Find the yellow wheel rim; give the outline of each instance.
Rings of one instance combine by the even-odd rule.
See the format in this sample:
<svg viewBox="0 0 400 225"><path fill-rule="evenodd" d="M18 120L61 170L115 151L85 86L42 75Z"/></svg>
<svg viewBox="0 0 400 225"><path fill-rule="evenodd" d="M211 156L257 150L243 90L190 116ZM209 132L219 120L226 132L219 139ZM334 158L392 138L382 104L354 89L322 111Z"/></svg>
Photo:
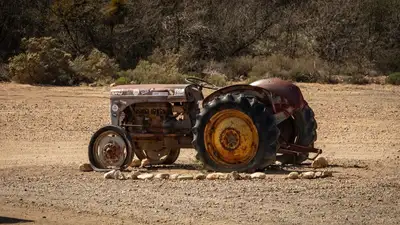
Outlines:
<svg viewBox="0 0 400 225"><path fill-rule="evenodd" d="M206 150L211 159L218 164L247 164L253 159L257 152L259 140L258 132L256 127L249 116L239 110L231 109L227 109L216 113L210 120L208 124L206 125L204 133Z"/></svg>

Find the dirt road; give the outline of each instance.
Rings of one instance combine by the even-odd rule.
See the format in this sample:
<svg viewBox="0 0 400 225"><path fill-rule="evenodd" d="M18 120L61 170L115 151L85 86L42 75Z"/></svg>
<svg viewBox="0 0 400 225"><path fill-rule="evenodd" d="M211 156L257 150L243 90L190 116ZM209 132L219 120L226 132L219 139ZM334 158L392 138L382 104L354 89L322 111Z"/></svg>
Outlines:
<svg viewBox="0 0 400 225"><path fill-rule="evenodd" d="M104 180L101 173L83 173L78 171L78 164L87 161L87 144L92 133L109 121L108 88L68 87L36 87L12 84L0 84L0 223L53 224L253 224L400 224L400 176L397 171L400 164L400 87L372 85L365 86L300 84L304 95L315 112L318 123L318 139L316 146L324 149L324 154L330 161L334 176L330 178L310 180L291 180L283 179L288 171L309 169L307 165L300 168L286 168L282 171L271 171L266 180L253 181L166 181ZM182 152L178 163L191 164L194 156L194 150L188 149Z"/></svg>

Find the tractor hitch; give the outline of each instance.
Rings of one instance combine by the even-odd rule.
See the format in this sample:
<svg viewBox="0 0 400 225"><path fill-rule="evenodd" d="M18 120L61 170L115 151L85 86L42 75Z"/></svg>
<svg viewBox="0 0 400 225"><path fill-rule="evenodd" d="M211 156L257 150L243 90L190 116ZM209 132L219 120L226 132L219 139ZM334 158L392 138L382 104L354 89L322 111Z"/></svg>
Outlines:
<svg viewBox="0 0 400 225"><path fill-rule="evenodd" d="M289 154L294 154L299 155L302 153L315 153L317 154L313 157L308 157L309 160L313 160L316 158L321 154L322 154L322 149L318 149L313 147L307 147L299 145L294 144L286 145L283 144L279 150L278 149L278 153Z"/></svg>

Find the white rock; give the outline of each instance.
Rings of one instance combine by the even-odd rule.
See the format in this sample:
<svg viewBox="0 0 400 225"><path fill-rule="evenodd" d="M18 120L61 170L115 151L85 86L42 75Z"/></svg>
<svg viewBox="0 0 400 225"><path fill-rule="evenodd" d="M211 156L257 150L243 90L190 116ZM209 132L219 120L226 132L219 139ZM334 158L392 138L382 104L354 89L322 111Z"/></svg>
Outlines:
<svg viewBox="0 0 400 225"><path fill-rule="evenodd" d="M287 178L292 179L298 179L299 177L299 173L297 172L292 172L288 174Z"/></svg>
<svg viewBox="0 0 400 225"><path fill-rule="evenodd" d="M333 176L333 172L331 171L323 171L321 177L323 178L328 177L332 177Z"/></svg>
<svg viewBox="0 0 400 225"><path fill-rule="evenodd" d="M170 180L177 180L177 178L178 178L180 174L171 174L169 177Z"/></svg>
<svg viewBox="0 0 400 225"><path fill-rule="evenodd" d="M206 175L202 173L198 173L200 174L195 174L194 177L195 180L202 180L206 179Z"/></svg>
<svg viewBox="0 0 400 225"><path fill-rule="evenodd" d="M178 176L177 179L180 180L192 180L193 179L193 175L187 174L182 174Z"/></svg>
<svg viewBox="0 0 400 225"><path fill-rule="evenodd" d="M238 172L236 171L234 171L230 173L230 177L234 180L239 180L240 178L240 176Z"/></svg>
<svg viewBox="0 0 400 225"><path fill-rule="evenodd" d="M206 178L206 179L210 180L214 180L219 179L222 175L223 177L223 173L211 173L207 175Z"/></svg>
<svg viewBox="0 0 400 225"><path fill-rule="evenodd" d="M315 177L315 173L311 171L309 172L305 172L301 174L301 178L306 179L313 179Z"/></svg>
<svg viewBox="0 0 400 225"><path fill-rule="evenodd" d="M321 171L317 171L317 173L316 171L314 177L317 178L321 178L322 176L322 172Z"/></svg>
<svg viewBox="0 0 400 225"><path fill-rule="evenodd" d="M88 172L93 171L93 169L89 163L84 163L79 166L79 170L83 172Z"/></svg>
<svg viewBox="0 0 400 225"><path fill-rule="evenodd" d="M116 170L112 170L104 174L104 179L115 179L116 178L115 173L116 175Z"/></svg>
<svg viewBox="0 0 400 225"><path fill-rule="evenodd" d="M324 157L318 157L312 162L311 166L314 168L323 168L328 167L329 164L326 158Z"/></svg>
<svg viewBox="0 0 400 225"><path fill-rule="evenodd" d="M232 179L231 174L229 173L221 173L220 175L219 173L218 179L223 180L228 180Z"/></svg>
<svg viewBox="0 0 400 225"><path fill-rule="evenodd" d="M129 174L127 179L133 179L134 180L138 179L138 176L142 173L138 171L133 171Z"/></svg>
<svg viewBox="0 0 400 225"><path fill-rule="evenodd" d="M125 175L121 172L122 171L116 170L114 174L114 179L123 180L127 179L126 178Z"/></svg>
<svg viewBox="0 0 400 225"><path fill-rule="evenodd" d="M250 180L251 179L251 175L246 173L242 173L241 175L240 173L240 179L243 180Z"/></svg>
<svg viewBox="0 0 400 225"><path fill-rule="evenodd" d="M143 180L149 180L153 178L155 176L153 174L149 173L144 173L139 175L138 174L137 178Z"/></svg>
<svg viewBox="0 0 400 225"><path fill-rule="evenodd" d="M265 173L260 172L257 172L253 173L250 175L251 179L265 179L266 175Z"/></svg>
<svg viewBox="0 0 400 225"><path fill-rule="evenodd" d="M154 178L157 179L168 179L169 178L169 174L165 173L159 173L155 175Z"/></svg>
<svg viewBox="0 0 400 225"><path fill-rule="evenodd" d="M147 159L143 159L141 162L140 168L141 167L142 168L148 165L150 165L150 160L146 158Z"/></svg>
<svg viewBox="0 0 400 225"><path fill-rule="evenodd" d="M139 159L133 159L131 163L130 164L131 167L137 167L141 166L141 160Z"/></svg>

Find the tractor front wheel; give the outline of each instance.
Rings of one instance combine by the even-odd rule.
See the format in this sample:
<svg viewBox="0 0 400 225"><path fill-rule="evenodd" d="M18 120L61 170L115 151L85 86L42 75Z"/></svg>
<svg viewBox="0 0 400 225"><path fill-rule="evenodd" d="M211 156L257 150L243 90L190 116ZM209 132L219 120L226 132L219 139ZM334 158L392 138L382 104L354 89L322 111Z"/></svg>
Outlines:
<svg viewBox="0 0 400 225"><path fill-rule="evenodd" d="M88 148L88 155L90 163L92 167L95 171L108 171L114 169L123 169L127 167L133 158L133 154L131 143L129 136L126 131L122 128L117 126L112 125L108 125L99 129L98 131L94 133L90 140Z"/></svg>
<svg viewBox="0 0 400 225"><path fill-rule="evenodd" d="M243 172L251 172L260 169L275 160L279 130L276 126L275 119L269 106L266 106L252 97L246 97L243 95L237 95L227 94L212 101L206 105L198 116L193 131L193 144L197 152L196 158L200 160L208 170L226 172L234 171Z"/></svg>

